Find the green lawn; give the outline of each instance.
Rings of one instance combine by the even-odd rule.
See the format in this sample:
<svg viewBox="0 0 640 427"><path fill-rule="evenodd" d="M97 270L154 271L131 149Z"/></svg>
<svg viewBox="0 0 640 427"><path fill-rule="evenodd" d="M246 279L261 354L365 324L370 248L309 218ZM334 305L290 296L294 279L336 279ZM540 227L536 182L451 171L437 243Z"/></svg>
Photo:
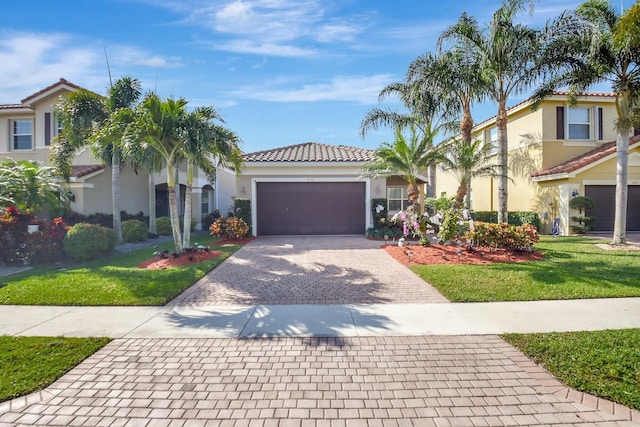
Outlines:
<svg viewBox="0 0 640 427"><path fill-rule="evenodd" d="M87 357L101 348L109 342L110 338L73 338L51 337L18 337L0 336L0 401L4 401L36 391L43 389L56 380Z"/></svg>
<svg viewBox="0 0 640 427"><path fill-rule="evenodd" d="M640 329L585 332L529 334L508 334L503 337L526 354L567 385L578 390L614 401L635 409L640 409L640 337Z"/></svg>
<svg viewBox="0 0 640 427"><path fill-rule="evenodd" d="M163 305L210 271L240 247L239 245L224 245L211 248L223 252L219 257L199 263L181 267L161 270L140 269L135 266L144 260L152 258L154 250L173 249L173 242L151 247L83 264L64 270L49 267L35 268L23 273L1 278L0 293L0 304L39 305ZM197 236L199 243L209 244L215 240L207 236Z"/></svg>
<svg viewBox="0 0 640 427"><path fill-rule="evenodd" d="M544 259L540 261L521 263L509 263L486 265L427 265L413 266L410 268L452 301L459 302L513 301L613 297L640 297L640 252L611 251L595 248L594 243L603 241L580 237L558 237L542 236L536 248L544 254Z"/></svg>

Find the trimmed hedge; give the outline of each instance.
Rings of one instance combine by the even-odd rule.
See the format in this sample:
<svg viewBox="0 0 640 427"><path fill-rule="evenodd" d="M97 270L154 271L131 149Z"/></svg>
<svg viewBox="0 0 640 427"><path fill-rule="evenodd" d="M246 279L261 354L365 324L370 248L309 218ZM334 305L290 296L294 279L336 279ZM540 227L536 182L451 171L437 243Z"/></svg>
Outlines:
<svg viewBox="0 0 640 427"><path fill-rule="evenodd" d="M147 226L140 220L134 219L130 219L122 222L121 224L124 242L141 242L147 240L148 234Z"/></svg>
<svg viewBox="0 0 640 427"><path fill-rule="evenodd" d="M78 223L69 229L63 240L63 245L65 254L75 259L86 260L96 258L105 253L114 249L117 241L117 237L114 231L108 228L99 225L84 223Z"/></svg>
<svg viewBox="0 0 640 427"><path fill-rule="evenodd" d="M537 213L528 211L516 211L514 212L508 212L508 223L512 225L518 226L526 224L530 224L534 226L538 229L540 228L540 219ZM475 211L475 221L480 221L488 223L497 223L497 218L498 216L497 211Z"/></svg>
<svg viewBox="0 0 640 427"><path fill-rule="evenodd" d="M158 217L156 220L156 231L158 235L170 235L172 234L172 230L170 218L166 216L162 216L164 217Z"/></svg>

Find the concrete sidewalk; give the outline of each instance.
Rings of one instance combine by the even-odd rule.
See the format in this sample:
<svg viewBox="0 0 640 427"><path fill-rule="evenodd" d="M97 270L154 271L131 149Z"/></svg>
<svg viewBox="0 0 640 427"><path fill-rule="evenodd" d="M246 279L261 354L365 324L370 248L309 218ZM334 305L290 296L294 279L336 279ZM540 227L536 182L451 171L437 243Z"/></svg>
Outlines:
<svg viewBox="0 0 640 427"><path fill-rule="evenodd" d="M282 337L353 337L386 336L465 335L613 329L640 327L640 298L482 303L295 305L193 306L158 307L70 307L48 306L3 306L0 310L0 335L57 336L106 336L114 338L211 338Z"/></svg>

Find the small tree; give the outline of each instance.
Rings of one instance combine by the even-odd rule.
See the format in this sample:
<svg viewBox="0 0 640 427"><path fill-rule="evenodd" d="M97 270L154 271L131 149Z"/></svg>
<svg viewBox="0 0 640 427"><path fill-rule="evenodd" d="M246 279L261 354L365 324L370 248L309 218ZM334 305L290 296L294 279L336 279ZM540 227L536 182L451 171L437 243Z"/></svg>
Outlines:
<svg viewBox="0 0 640 427"><path fill-rule="evenodd" d="M594 208L595 204L592 198L584 196L573 197L569 202L570 209L578 210L578 216L571 217L571 219L580 225L573 225L570 227L573 232L577 234L586 234L593 228L588 225L596 219L592 217L585 216L586 211Z"/></svg>

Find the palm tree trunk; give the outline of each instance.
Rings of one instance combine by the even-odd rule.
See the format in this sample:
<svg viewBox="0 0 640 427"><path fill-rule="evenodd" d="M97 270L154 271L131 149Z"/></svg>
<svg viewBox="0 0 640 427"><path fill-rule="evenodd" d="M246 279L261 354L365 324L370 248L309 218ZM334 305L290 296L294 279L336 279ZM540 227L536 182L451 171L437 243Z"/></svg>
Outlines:
<svg viewBox="0 0 640 427"><path fill-rule="evenodd" d="M496 121L498 136L498 169L499 173L498 182L498 223L508 223L508 217L507 205L508 199L508 156L507 125L506 100L502 97L498 103L498 112Z"/></svg>
<svg viewBox="0 0 640 427"><path fill-rule="evenodd" d="M428 170L428 179L427 192L426 197L431 198L436 198L436 181L437 165L434 163L429 165Z"/></svg>
<svg viewBox="0 0 640 427"><path fill-rule="evenodd" d="M473 127L473 121L469 102L465 102L462 107L463 111L462 117L460 123L460 127L462 138L462 140L468 143L471 143L471 135Z"/></svg>
<svg viewBox="0 0 640 427"><path fill-rule="evenodd" d="M192 211L192 197L193 175L193 169L194 169L192 161L187 161L187 173L186 184L184 217L183 222L184 226L183 237L183 247L186 248L190 246L190 234Z"/></svg>
<svg viewBox="0 0 640 427"><path fill-rule="evenodd" d="M112 158L112 203L113 225L113 229L116 234L118 244L122 244L124 242L121 224L121 216L119 203L120 195L120 151L118 147L113 147Z"/></svg>
<svg viewBox="0 0 640 427"><path fill-rule="evenodd" d="M409 183L407 187L407 190L408 200L412 205L412 207L415 213L419 213L420 211L419 200L420 192L418 187L416 183Z"/></svg>
<svg viewBox="0 0 640 427"><path fill-rule="evenodd" d="M155 185L154 176L153 172L149 172L148 180L149 204L149 225L148 232L155 235L157 234L156 221L156 214L157 216L156 207L156 200Z"/></svg>
<svg viewBox="0 0 640 427"><path fill-rule="evenodd" d="M183 251L180 229L179 218L175 188L176 184L175 173L175 169L172 162L167 162L167 182L169 199L170 217L172 227L172 231L175 249L177 253L181 254Z"/></svg>
<svg viewBox="0 0 640 427"><path fill-rule="evenodd" d="M458 209L462 208L465 196L467 193L467 185L465 181L462 181L459 185L459 186L457 190L455 200L453 206L453 208Z"/></svg>
<svg viewBox="0 0 640 427"><path fill-rule="evenodd" d="M614 228L612 244L617 245L626 244L626 227L627 205L627 197L628 189L627 185L628 171L629 129L619 129L616 142L617 148L617 167L616 182L615 205Z"/></svg>

